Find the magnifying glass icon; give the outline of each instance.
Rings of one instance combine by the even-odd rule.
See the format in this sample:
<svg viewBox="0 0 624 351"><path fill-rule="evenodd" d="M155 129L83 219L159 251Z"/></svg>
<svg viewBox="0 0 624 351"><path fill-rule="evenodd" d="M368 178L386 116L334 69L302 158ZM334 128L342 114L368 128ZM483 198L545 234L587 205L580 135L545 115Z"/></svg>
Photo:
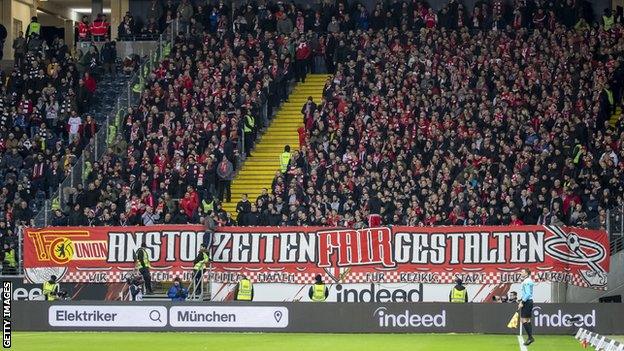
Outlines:
<svg viewBox="0 0 624 351"><path fill-rule="evenodd" d="M162 323L161 317L161 313L157 310L151 310L149 314L149 316L150 320L155 321L161 322Z"/></svg>

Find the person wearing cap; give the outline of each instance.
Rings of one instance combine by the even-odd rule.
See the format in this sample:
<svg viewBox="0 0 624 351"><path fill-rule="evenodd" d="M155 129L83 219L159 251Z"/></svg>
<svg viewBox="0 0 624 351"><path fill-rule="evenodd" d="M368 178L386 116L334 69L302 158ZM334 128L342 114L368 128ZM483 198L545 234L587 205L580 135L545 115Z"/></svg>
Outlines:
<svg viewBox="0 0 624 351"><path fill-rule="evenodd" d="M194 294L196 295L201 293L200 287L203 279L203 274L206 267L210 260L209 254L206 246L203 243L200 247L198 254L194 260L193 273L194 281L195 285Z"/></svg>
<svg viewBox="0 0 624 351"><path fill-rule="evenodd" d="M135 266L136 268L142 276L145 283L146 290L146 294L153 294L151 284L151 276L150 271L151 265L148 251L147 251L145 242L143 242L139 248L136 253Z"/></svg>
<svg viewBox="0 0 624 351"><path fill-rule="evenodd" d="M315 282L309 289L308 295L312 301L317 302L325 302L329 294L329 290L323 282L320 274L315 276Z"/></svg>
<svg viewBox="0 0 624 351"><path fill-rule="evenodd" d="M59 285L57 282L57 278L55 275L51 275L50 280L47 281L43 283L42 291L45 299L47 301L52 301L57 300L59 291Z"/></svg>
<svg viewBox="0 0 624 351"><path fill-rule="evenodd" d="M466 303L468 302L468 298L467 291L463 283L461 278L456 278L455 283L456 281L456 284L452 289L450 293L449 298L450 302L455 303Z"/></svg>

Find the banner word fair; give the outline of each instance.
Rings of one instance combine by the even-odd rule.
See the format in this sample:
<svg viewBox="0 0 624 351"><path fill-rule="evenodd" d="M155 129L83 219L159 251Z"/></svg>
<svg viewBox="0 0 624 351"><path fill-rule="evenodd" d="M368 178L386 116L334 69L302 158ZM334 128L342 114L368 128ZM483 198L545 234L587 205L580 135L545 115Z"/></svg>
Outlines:
<svg viewBox="0 0 624 351"><path fill-rule="evenodd" d="M245 275L258 283L278 283L309 284L319 273L326 281L344 284L367 283L412 283L441 284L452 283L458 276L467 284L495 284L520 282L522 268L530 268L536 281L560 282L599 289L606 288L609 265L609 244L607 234L603 231L554 226L406 227L395 226L355 230L351 229L311 227L224 227L212 235L210 251L213 262L205 278L217 283L233 283ZM203 227L188 225L184 226L121 227L60 227L41 229L27 228L25 238L25 267L28 280L35 282L46 280L54 273L64 281L81 282L122 282L135 271L134 256L141 244L145 243L151 260L153 281L169 281L178 276L185 280L191 280L193 261L204 238Z"/></svg>

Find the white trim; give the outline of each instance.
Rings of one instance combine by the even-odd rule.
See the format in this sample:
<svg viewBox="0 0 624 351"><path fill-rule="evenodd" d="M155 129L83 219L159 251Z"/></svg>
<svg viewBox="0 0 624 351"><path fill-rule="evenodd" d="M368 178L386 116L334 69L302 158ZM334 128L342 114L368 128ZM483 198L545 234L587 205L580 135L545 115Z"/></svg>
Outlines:
<svg viewBox="0 0 624 351"><path fill-rule="evenodd" d="M522 337L523 336L518 335L517 337L519 346L520 347L520 351L528 351L527 347L524 345L524 341Z"/></svg>

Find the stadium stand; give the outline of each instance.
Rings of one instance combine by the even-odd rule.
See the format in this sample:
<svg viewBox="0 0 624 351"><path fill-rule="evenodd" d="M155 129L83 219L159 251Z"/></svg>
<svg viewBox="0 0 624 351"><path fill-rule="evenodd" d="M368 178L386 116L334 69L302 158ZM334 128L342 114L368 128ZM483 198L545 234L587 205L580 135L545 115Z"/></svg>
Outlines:
<svg viewBox="0 0 624 351"><path fill-rule="evenodd" d="M535 223L585 225L594 217L604 222L605 210L622 201L623 123L619 106L622 94L622 28L619 19L609 30L591 20L586 8L557 1L554 8L538 8L534 2L516 2L513 7L503 7L500 2L480 2L471 12L453 0L437 14L420 1L415 5L398 2L385 7L380 4L369 14L364 6L323 3L317 11L292 4L270 3L256 7L243 6L232 11L223 4L199 9L185 0L176 8L154 8L151 17L161 30L176 17L181 33L175 39L170 56L150 71L139 104L125 115L120 136L84 180L66 199L68 212L58 211L52 225L124 225L164 223L199 223L210 209L221 225L315 225L366 226L371 215L386 224L432 225L437 224L528 224ZM231 180L235 197L246 191L236 187L238 176L261 169L260 157L273 157L277 174L266 192L260 187L252 189L250 202L227 198ZM287 112L299 111L299 123L287 123L297 137L287 171L279 173L279 158L284 145L273 142L269 152L261 152L280 133L262 132ZM302 78L302 71L333 73L312 105L307 105L305 95L288 105L291 81ZM296 51L302 43L311 48L304 61ZM33 216L26 211L17 211L16 221Z"/></svg>
<svg viewBox="0 0 624 351"><path fill-rule="evenodd" d="M1 215L0 226L0 236L5 249L13 248L16 243L16 229L24 225L33 226L35 214L44 206L44 201L55 192L59 184L69 175L80 154L91 146L91 139L105 121L104 115L116 99L118 88L124 85L127 78L123 75L111 75L117 63L114 53L107 56L106 47L100 53L94 45L85 54L80 51L76 57L62 39L55 39L50 45L33 33L26 39L21 34L14 42L16 57L14 66L2 72L2 84L0 95L0 178L2 189L0 196ZM107 74L102 69L101 60L109 62L110 66Z"/></svg>

